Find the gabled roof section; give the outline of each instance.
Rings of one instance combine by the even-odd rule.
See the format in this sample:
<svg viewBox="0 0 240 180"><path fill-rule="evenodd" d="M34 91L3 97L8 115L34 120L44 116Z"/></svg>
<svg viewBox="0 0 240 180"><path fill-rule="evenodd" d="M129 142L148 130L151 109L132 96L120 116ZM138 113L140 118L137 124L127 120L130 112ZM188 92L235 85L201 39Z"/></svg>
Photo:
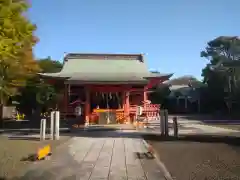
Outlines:
<svg viewBox="0 0 240 180"><path fill-rule="evenodd" d="M64 64L63 68L61 71L62 74L75 73L144 73L149 72L145 63L137 60L114 59L103 60L95 59L94 59L68 59Z"/></svg>
<svg viewBox="0 0 240 180"><path fill-rule="evenodd" d="M149 72L146 63L144 62L144 58L143 54L71 54L66 55L64 59L64 65L62 69L59 73L45 73L39 74L46 77L63 78L68 78L69 81L75 81L79 80L81 81L98 82L102 81L103 82L107 81L112 82L121 82L125 81L134 82L138 82L140 81L145 83L147 82L146 77L155 77L168 76L169 74L165 75L154 73Z"/></svg>

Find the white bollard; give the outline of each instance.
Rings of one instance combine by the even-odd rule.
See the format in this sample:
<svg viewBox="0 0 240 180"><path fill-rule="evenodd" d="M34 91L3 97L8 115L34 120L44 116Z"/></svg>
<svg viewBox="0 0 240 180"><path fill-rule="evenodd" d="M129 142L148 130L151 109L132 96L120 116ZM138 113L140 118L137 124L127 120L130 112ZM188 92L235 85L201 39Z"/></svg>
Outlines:
<svg viewBox="0 0 240 180"><path fill-rule="evenodd" d="M53 140L54 138L54 131L55 127L54 129L55 117L55 111L52 111L50 117L50 139Z"/></svg>
<svg viewBox="0 0 240 180"><path fill-rule="evenodd" d="M43 134L43 123L41 118L40 125L40 140L42 140Z"/></svg>
<svg viewBox="0 0 240 180"><path fill-rule="evenodd" d="M43 119L43 140L45 140L46 136L46 119Z"/></svg>
<svg viewBox="0 0 240 180"><path fill-rule="evenodd" d="M59 140L59 135L60 121L60 112L59 111L55 111L55 138L53 139L58 140Z"/></svg>
<svg viewBox="0 0 240 180"><path fill-rule="evenodd" d="M45 140L46 136L46 119L41 119L40 133L40 140Z"/></svg>

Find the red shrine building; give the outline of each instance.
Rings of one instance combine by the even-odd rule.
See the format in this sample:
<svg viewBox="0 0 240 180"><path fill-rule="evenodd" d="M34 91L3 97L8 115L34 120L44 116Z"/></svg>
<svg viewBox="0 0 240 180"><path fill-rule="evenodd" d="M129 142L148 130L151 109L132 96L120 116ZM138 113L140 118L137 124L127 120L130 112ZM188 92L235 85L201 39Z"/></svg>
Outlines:
<svg viewBox="0 0 240 180"><path fill-rule="evenodd" d="M41 77L52 82L64 85L64 89L63 96L59 105L60 113L67 119L74 118L85 124L94 123L104 124L109 123L121 123L132 122L136 114L137 106L143 106L143 115L155 114L159 111L160 105L155 105L148 101L148 95L149 91L152 87L169 79L173 74L168 74L154 73L149 71L146 64L145 58L143 54L106 54L70 53L65 55L62 70L57 73L40 73ZM77 106L80 112L76 113Z"/></svg>

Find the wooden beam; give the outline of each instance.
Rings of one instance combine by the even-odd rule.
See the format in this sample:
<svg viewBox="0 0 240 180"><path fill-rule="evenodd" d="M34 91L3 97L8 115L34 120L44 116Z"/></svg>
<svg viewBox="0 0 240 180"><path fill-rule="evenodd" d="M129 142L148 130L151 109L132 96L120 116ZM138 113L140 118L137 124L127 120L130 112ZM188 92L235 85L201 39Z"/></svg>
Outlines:
<svg viewBox="0 0 240 180"><path fill-rule="evenodd" d="M87 85L85 88L86 101L85 104L85 125L89 125L89 121L90 111L90 89Z"/></svg>

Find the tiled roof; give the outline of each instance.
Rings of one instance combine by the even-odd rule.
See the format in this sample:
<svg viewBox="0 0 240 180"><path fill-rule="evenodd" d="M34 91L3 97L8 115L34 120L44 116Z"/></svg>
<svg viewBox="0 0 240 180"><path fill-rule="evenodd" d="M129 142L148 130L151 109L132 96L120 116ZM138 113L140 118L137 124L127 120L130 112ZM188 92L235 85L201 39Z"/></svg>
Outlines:
<svg viewBox="0 0 240 180"><path fill-rule="evenodd" d="M69 58L71 59L65 60L64 65L62 69L59 73L43 73L39 75L49 77L64 78L68 78L69 81L75 81L75 80L95 82L105 81L112 82L120 82L124 81L135 82L140 82L144 83L148 81L146 81L145 77L152 77L171 76L171 74L167 74L153 73L149 72L147 66L144 61L124 59L112 59L114 60L109 59L105 60L97 59L79 59Z"/></svg>

